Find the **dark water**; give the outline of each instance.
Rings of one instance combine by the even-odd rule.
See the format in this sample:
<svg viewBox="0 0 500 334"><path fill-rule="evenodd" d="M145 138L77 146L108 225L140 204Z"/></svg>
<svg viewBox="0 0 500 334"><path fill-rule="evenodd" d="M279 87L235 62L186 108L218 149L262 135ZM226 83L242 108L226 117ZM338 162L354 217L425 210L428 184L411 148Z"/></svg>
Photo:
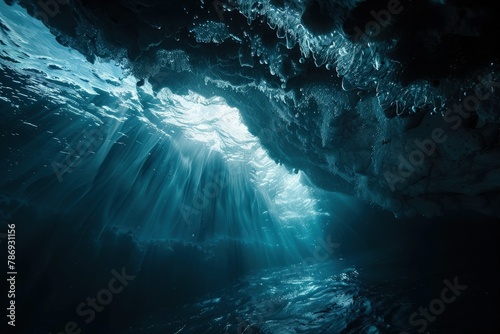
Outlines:
<svg viewBox="0 0 500 334"><path fill-rule="evenodd" d="M499 296L498 281L498 221L482 217L480 230L475 215L463 215L426 221L418 220L398 220L375 210L369 218L346 210L345 223L332 226L332 233L346 242L339 244L326 237L314 240L299 262L262 269L262 259L251 264L244 259L257 251L257 246L221 240L218 246L220 253L215 252L205 259L205 250L215 248L205 244L197 245L173 240L139 242L133 235L112 230L98 237L82 234L81 229L72 227L73 221L64 218L44 220L33 210L16 201L4 209L20 207L12 221L16 221L20 252L18 256L19 268L18 321L27 333L55 332L74 320L83 332L102 333L424 333L495 333L498 308L495 302ZM87 324L90 314L80 315L76 308L89 297L97 297L102 289L109 289L109 282L114 276L112 270L129 276L128 284ZM409 318L422 307L435 310L427 322L422 314ZM237 252L238 256L227 258L227 252ZM280 253L276 248L267 254ZM454 293L449 286L457 287Z"/></svg>

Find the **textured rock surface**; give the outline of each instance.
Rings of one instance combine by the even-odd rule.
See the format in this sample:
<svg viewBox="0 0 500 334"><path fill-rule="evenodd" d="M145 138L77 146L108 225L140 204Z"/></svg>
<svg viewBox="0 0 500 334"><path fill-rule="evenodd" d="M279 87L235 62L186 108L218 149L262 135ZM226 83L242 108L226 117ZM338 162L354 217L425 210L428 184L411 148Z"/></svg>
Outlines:
<svg viewBox="0 0 500 334"><path fill-rule="evenodd" d="M60 43L78 49L92 62L97 56L120 62L140 79L147 80L156 89L166 86L177 94L193 90L205 96L223 96L229 104L238 108L251 132L259 136L272 157L292 170L302 170L311 182L322 188L355 195L388 209L399 215L433 215L461 207L470 208L492 215L500 216L500 138L498 53L493 46L498 40L498 11L486 1L378 1L289 1L285 0L228 2L218 1L191 1L129 0L105 2L92 0L64 2L20 0L20 4L50 27Z"/></svg>

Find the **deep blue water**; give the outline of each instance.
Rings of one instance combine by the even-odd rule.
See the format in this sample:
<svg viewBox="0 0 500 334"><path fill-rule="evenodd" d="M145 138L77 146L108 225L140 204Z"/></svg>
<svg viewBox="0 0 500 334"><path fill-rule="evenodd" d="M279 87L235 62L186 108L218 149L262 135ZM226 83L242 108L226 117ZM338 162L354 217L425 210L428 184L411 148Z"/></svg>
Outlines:
<svg viewBox="0 0 500 334"><path fill-rule="evenodd" d="M0 7L0 156L2 175L0 182L1 236L15 225L16 245L16 327L10 326L2 314L2 333L222 333L287 334L298 333L498 333L499 219L464 210L433 218L397 218L390 212L349 195L328 191L312 184L310 175L280 163L266 148L267 132L286 132L274 123L256 136L229 97L201 95L188 87L182 91L166 88L156 92L149 83L138 85L138 78L121 64L97 58L92 62L79 52L58 42L49 29L18 5L8 6L2 1ZM2 261L7 262L7 239L1 238ZM431 308L427 317L420 308Z"/></svg>

